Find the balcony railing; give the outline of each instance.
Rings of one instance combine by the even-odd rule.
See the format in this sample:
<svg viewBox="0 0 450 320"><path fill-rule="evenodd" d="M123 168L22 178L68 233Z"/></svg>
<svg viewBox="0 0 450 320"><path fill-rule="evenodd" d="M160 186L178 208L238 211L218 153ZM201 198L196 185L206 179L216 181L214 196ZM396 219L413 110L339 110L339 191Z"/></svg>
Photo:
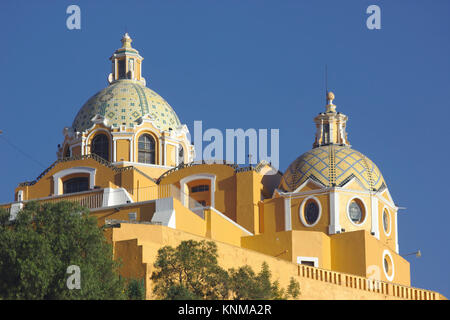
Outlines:
<svg viewBox="0 0 450 320"><path fill-rule="evenodd" d="M204 219L203 206L202 204L183 192L176 185L158 185L154 186L146 187L138 189L138 201L147 201L165 198L174 198L181 202L185 207L189 209L203 219ZM56 203L62 201L68 201L77 203L90 209L96 209L109 205L104 203L104 193L105 189L96 189L87 191L75 193L59 195L23 201L22 203L25 204L30 201L36 201L42 204L47 203ZM0 205L2 207L11 213L12 203ZM121 203L127 203L125 194L121 194L122 198L117 200ZM15 205L20 204L16 202ZM13 211L16 213L17 209ZM118 189L112 189L116 191Z"/></svg>
<svg viewBox="0 0 450 320"><path fill-rule="evenodd" d="M350 288L373 292L381 294L388 295L402 299L417 300L439 300L440 298L438 293L432 291L405 286L398 284L358 276L304 265L298 264L298 275L302 277L325 282Z"/></svg>
<svg viewBox="0 0 450 320"><path fill-rule="evenodd" d="M56 203L62 201L67 201L76 203L91 209L99 208L103 206L103 189L96 189L83 192L67 194L45 198L38 199L34 200L42 204L47 203Z"/></svg>
<svg viewBox="0 0 450 320"><path fill-rule="evenodd" d="M35 201L41 204L48 203L55 203L63 201L67 201L77 203L90 209L100 208L103 204L103 193L104 189L96 189L82 192L66 194L28 200L6 204L0 205L5 210L10 213L13 205L21 204L25 204L31 201Z"/></svg>

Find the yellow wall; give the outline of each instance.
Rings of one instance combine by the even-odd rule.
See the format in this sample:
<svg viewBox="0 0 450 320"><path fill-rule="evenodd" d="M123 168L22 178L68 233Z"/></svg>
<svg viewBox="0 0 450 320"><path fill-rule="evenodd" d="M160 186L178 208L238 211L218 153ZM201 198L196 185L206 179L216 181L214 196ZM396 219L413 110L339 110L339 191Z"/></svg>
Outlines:
<svg viewBox="0 0 450 320"><path fill-rule="evenodd" d="M390 248L395 251L396 247L396 236L397 238L395 227L395 223L396 211L386 205L381 201L379 201L378 216L380 241L386 245ZM383 211L386 210L389 212L389 217L390 217L389 221L390 231L388 228L388 233L384 232L383 219Z"/></svg>
<svg viewBox="0 0 450 320"><path fill-rule="evenodd" d="M362 232L347 232L331 236L331 269L340 272L344 272L361 276L366 276L366 268L365 257L366 251L364 235L364 231Z"/></svg>
<svg viewBox="0 0 450 320"><path fill-rule="evenodd" d="M131 161L130 158L130 141L126 139L120 139L116 141L116 161Z"/></svg>
<svg viewBox="0 0 450 320"><path fill-rule="evenodd" d="M173 199L174 203L174 207L176 216L176 228L183 231L195 234L201 236L205 236L206 232L207 224L205 219L203 219L196 214L185 207L177 199Z"/></svg>
<svg viewBox="0 0 450 320"><path fill-rule="evenodd" d="M60 171L74 167L87 167L96 168L95 185L104 188L117 186L114 183L116 173L112 169L107 167L92 159L87 159L83 160L77 160L58 163L50 170L38 181L34 185L30 186L16 188L16 191L20 190L24 190L24 200L34 199L46 197L53 195L54 191L53 186L53 175Z"/></svg>
<svg viewBox="0 0 450 320"><path fill-rule="evenodd" d="M220 241L234 245L239 246L241 245L241 237L247 235L245 232L213 210L209 209L205 211L205 216L207 227L206 237L215 240Z"/></svg>
<svg viewBox="0 0 450 320"><path fill-rule="evenodd" d="M259 209L258 204L261 200L261 195L263 188L263 184L261 183L263 176L254 171L244 171L236 174L236 186L235 188L237 193L236 198L236 222L253 233L259 232Z"/></svg>
<svg viewBox="0 0 450 320"><path fill-rule="evenodd" d="M408 286L410 285L410 273L409 262L379 241L367 231L361 230L362 231L347 232L330 236L331 240L331 269L337 271L349 273L362 276L374 276L376 272L382 281L389 281L385 275L383 269L383 254L384 250L388 250L393 258L395 273L392 282Z"/></svg>
<svg viewBox="0 0 450 320"><path fill-rule="evenodd" d="M287 288L291 277L299 281L301 293L299 299L406 299L408 296L402 296L402 291L412 299L419 292L419 296L438 299L444 299L440 294L430 291L422 290L384 283L379 293L367 289L367 279L345 274L305 266L301 269L295 264L281 259L275 258L250 250L241 248L215 240L218 247L219 259L219 264L226 269L244 265L248 265L258 272L263 262L267 262L272 273L272 280L278 280L281 287ZM122 224L120 228L113 229L111 235L115 248L115 254L117 258L123 257L125 262L120 273L129 277L133 277L133 272L141 276L145 267L146 298L153 298L150 277L154 269L153 265L159 248L165 245L176 246L182 241L191 239L198 241L207 239L177 230L155 225L144 225Z"/></svg>
<svg viewBox="0 0 450 320"><path fill-rule="evenodd" d="M346 232L360 230L365 230L369 232L369 234L371 230L372 220L371 213L372 215L371 204L371 196L364 194L356 194L352 192L341 191L337 191L338 195L339 203L339 220L341 228L345 229ZM347 207L351 199L355 197L355 196L363 202L365 206L365 217L364 222L356 226L350 219L348 215Z"/></svg>
<svg viewBox="0 0 450 320"><path fill-rule="evenodd" d="M300 208L302 204L310 195L305 195L297 196L291 199L291 212L292 230L301 230L320 231L326 234L328 233L328 228L330 223L329 212L329 198L328 194L315 194L314 196L320 202L321 210L321 214L318 222L313 227L306 226L301 222L300 217Z"/></svg>
<svg viewBox="0 0 450 320"><path fill-rule="evenodd" d="M204 201L206 206L211 206L211 181L206 179L200 179L198 180L194 180L187 184L188 190L188 195L195 200L199 202L200 202ZM196 192L192 192L192 187L196 186L200 186L201 185L205 185L209 186L209 190L207 191Z"/></svg>
<svg viewBox="0 0 450 320"><path fill-rule="evenodd" d="M168 144L166 146L166 165L169 166L176 166L176 161L177 153L176 146Z"/></svg>
<svg viewBox="0 0 450 320"><path fill-rule="evenodd" d="M213 174L216 176L215 195L215 208L232 219L235 219L236 203L236 186L234 173L234 169L228 166L215 164L206 164L204 165L196 165L177 170L171 173L170 175L163 178L160 183L161 185L172 184L177 184L182 179L192 175L204 173Z"/></svg>
<svg viewBox="0 0 450 320"><path fill-rule="evenodd" d="M263 216L260 223L260 233L271 233L285 230L284 204L284 198L279 197L272 199L264 200L262 207L262 212L259 213Z"/></svg>

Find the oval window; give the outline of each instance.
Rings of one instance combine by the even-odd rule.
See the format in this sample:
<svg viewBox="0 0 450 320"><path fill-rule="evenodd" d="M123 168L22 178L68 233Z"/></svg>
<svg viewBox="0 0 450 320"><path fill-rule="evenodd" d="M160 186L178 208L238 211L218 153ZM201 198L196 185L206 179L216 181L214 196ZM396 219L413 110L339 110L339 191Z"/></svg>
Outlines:
<svg viewBox="0 0 450 320"><path fill-rule="evenodd" d="M385 250L383 253L383 267L384 273L388 281L392 281L394 277L394 263L392 257L389 252L390 251Z"/></svg>
<svg viewBox="0 0 450 320"><path fill-rule="evenodd" d="M364 219L364 207L360 200L359 199L355 199L351 201L351 202L348 209L348 214L350 218L353 223L358 224L362 223Z"/></svg>
<svg viewBox="0 0 450 320"><path fill-rule="evenodd" d="M319 216L319 208L317 204L314 200L311 200L306 204L305 209L304 216L307 224L311 225L315 223L317 220Z"/></svg>
<svg viewBox="0 0 450 320"><path fill-rule="evenodd" d="M383 227L386 234L389 234L390 232L389 214L386 209L383 212Z"/></svg>

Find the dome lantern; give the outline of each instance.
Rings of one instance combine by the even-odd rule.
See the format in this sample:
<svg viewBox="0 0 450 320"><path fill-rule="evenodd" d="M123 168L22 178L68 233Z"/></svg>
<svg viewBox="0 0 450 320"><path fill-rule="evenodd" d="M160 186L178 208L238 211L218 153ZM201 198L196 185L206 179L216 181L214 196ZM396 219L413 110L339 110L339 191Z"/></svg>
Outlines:
<svg viewBox="0 0 450 320"><path fill-rule="evenodd" d="M142 75L142 69L141 69L143 57L139 55L139 52L131 46L132 39L127 32L125 33L121 40L122 44L122 47L116 50L110 58L112 62L112 73L108 77L108 81L110 84L116 81L125 79L138 81L145 85L147 83Z"/></svg>
<svg viewBox="0 0 450 320"><path fill-rule="evenodd" d="M327 102L326 108L326 112L320 114L313 120L316 124L316 134L315 141L313 145L314 148L326 145L335 144L344 146L349 146L349 143L347 139L347 134L345 128L348 117L342 113L336 112L336 107L333 103L335 96L333 92L329 91L326 96Z"/></svg>

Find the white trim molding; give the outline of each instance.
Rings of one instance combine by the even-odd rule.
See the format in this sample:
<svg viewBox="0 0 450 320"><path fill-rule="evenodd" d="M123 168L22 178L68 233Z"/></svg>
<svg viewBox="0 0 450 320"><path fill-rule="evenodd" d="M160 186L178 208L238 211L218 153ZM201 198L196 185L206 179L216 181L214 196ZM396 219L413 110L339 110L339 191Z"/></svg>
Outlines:
<svg viewBox="0 0 450 320"><path fill-rule="evenodd" d="M165 166L154 164L150 164L137 162L123 161L117 161L119 162L115 162L111 163L114 165L135 166L141 166L153 168L159 168L168 170L174 168L170 166Z"/></svg>
<svg viewBox="0 0 450 320"><path fill-rule="evenodd" d="M399 252L399 245L398 241L399 237L398 232L398 212L396 211L392 214L394 214L394 221L395 231L395 235L396 251L397 255Z"/></svg>
<svg viewBox="0 0 450 320"><path fill-rule="evenodd" d="M336 234L341 232L341 228L339 218L339 194L336 192L330 192L329 194L330 208L330 217L329 234Z"/></svg>
<svg viewBox="0 0 450 320"><path fill-rule="evenodd" d="M63 170L62 170L58 172L53 175L54 189L54 195L58 195L63 194L63 190L61 193L62 188L61 179L69 175L76 174L88 174L89 176L89 189L93 189L95 185L95 180L96 168L88 167L75 167Z"/></svg>
<svg viewBox="0 0 450 320"><path fill-rule="evenodd" d="M285 197L284 200L284 205L285 223L285 231L289 231L292 230L292 225L291 206L291 198L289 197Z"/></svg>
<svg viewBox="0 0 450 320"><path fill-rule="evenodd" d="M182 198L182 204L185 206L189 205L188 204L188 200L186 196L189 196L189 192L186 192L187 184L190 182L203 179L210 180L211 189L210 192L210 205L211 207L215 207L215 194L216 186L215 188L216 182L216 176L212 174L202 173L198 174L194 174L186 177L180 180L180 188L181 192L185 195Z"/></svg>
<svg viewBox="0 0 450 320"><path fill-rule="evenodd" d="M319 267L319 261L318 257L312 257L298 256L297 259L297 264L302 264L303 261L308 262L313 262L314 266L315 267Z"/></svg>
<svg viewBox="0 0 450 320"><path fill-rule="evenodd" d="M375 238L380 239L379 229L379 218L378 220L379 212L379 201L378 197L374 196L371 196L371 224L371 233L373 234Z"/></svg>

